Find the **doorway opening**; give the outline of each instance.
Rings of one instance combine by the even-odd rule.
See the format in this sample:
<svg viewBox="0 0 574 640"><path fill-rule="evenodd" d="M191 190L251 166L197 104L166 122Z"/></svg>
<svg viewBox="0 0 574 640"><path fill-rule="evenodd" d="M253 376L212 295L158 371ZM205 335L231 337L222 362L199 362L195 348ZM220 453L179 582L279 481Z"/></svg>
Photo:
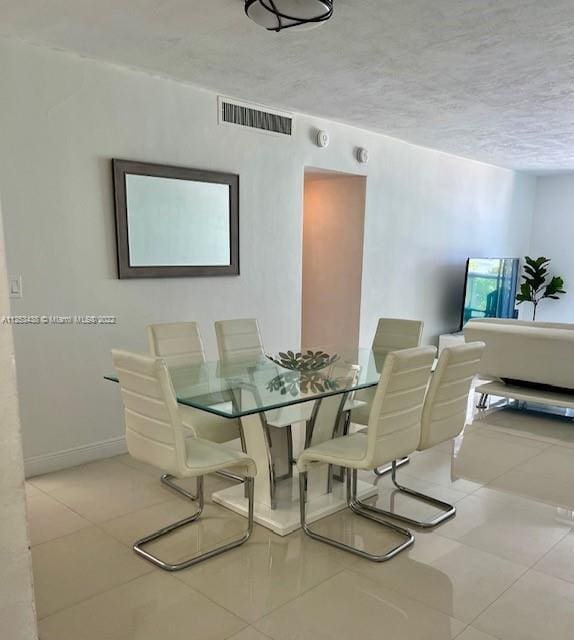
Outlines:
<svg viewBox="0 0 574 640"><path fill-rule="evenodd" d="M301 346L305 349L319 348L333 352L342 349L354 349L358 347L359 339L365 202L367 177L312 168L305 168L304 177L302 290L302 319Z"/></svg>

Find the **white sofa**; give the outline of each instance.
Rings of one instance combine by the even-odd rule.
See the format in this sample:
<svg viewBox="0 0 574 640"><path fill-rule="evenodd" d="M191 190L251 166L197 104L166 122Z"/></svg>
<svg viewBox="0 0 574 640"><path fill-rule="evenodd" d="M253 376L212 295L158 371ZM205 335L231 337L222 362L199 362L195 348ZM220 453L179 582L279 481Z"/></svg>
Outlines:
<svg viewBox="0 0 574 640"><path fill-rule="evenodd" d="M556 391L570 390L574 395L574 324L534 322L488 318L468 321L463 330L466 342L483 341L486 345L479 369L479 375L484 378L501 379L512 384L524 383L556 388Z"/></svg>

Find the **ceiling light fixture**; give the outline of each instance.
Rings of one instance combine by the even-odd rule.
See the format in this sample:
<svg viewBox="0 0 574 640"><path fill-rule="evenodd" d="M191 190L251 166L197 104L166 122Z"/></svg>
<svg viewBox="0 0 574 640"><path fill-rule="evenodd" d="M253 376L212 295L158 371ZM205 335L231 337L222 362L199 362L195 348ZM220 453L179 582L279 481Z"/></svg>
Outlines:
<svg viewBox="0 0 574 640"><path fill-rule="evenodd" d="M259 25L270 31L278 32L284 29L291 28L300 30L313 28L328 20L333 14L333 0L245 0L245 12L247 16Z"/></svg>

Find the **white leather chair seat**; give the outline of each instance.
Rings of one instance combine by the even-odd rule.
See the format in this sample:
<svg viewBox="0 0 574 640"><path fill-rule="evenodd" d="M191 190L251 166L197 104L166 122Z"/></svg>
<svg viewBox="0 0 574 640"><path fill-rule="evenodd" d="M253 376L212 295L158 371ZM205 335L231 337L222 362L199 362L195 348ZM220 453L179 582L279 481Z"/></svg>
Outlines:
<svg viewBox="0 0 574 640"><path fill-rule="evenodd" d="M199 438L186 438L186 464L189 470L189 476L200 476L224 469L233 468L242 474L248 477L254 477L256 473L256 469L254 461L245 454Z"/></svg>
<svg viewBox="0 0 574 640"><path fill-rule="evenodd" d="M240 437L238 420L225 418L185 405L178 405L183 426L189 429L199 438L218 443L225 443Z"/></svg>
<svg viewBox="0 0 574 640"><path fill-rule="evenodd" d="M344 436L326 441L305 450L298 458L298 467L301 469L307 468L310 461L322 462L337 465L341 465L353 467L352 461L359 463L365 458L367 451L367 435L363 433L358 433L348 436Z"/></svg>

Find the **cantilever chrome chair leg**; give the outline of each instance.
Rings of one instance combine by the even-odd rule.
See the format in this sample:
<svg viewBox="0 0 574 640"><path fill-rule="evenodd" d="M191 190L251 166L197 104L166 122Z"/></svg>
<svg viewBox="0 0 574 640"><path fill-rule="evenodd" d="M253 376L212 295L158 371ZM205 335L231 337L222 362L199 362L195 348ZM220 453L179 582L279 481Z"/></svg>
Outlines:
<svg viewBox="0 0 574 640"><path fill-rule="evenodd" d="M169 487L171 489L188 499L192 501L196 501L199 496L199 487L197 494L193 494L174 483L174 476L170 474L163 474L160 479L162 483ZM199 483L199 477L198 480Z"/></svg>
<svg viewBox="0 0 574 640"><path fill-rule="evenodd" d="M392 463L386 465L375 468L374 472L376 476L381 477L392 471ZM410 462L410 458L407 456L396 461L398 467L402 466Z"/></svg>
<svg viewBox="0 0 574 640"><path fill-rule="evenodd" d="M190 492L177 485L174 481L174 477L170 474L163 474L160 478L161 482L176 492L190 500L194 501L198 499L198 495ZM245 482L243 477L223 470L214 473L219 476L241 483Z"/></svg>
<svg viewBox="0 0 574 640"><path fill-rule="evenodd" d="M428 529L433 528L456 515L456 507L433 497L421 493L399 484L396 478L396 473L398 464L393 461L391 471L393 484L399 491L437 507L443 511L429 521L421 521L390 511L379 509L363 503L358 503L364 508L370 511L375 511L389 517L423 529Z"/></svg>
<svg viewBox="0 0 574 640"><path fill-rule="evenodd" d="M254 518L254 478L246 478L245 482L248 494L248 525L246 531L238 538L202 553L197 554L188 559L181 562L172 564L164 561L144 549L144 545L171 533L178 529L199 519L203 510L204 503L203 482L203 477L198 477L198 508L194 514L186 518L167 526L136 541L133 545L133 549L137 554L159 567L170 572L180 570L189 567L244 544L249 538L253 530Z"/></svg>
<svg viewBox="0 0 574 640"><path fill-rule="evenodd" d="M346 475L347 485L347 505L355 513L378 523L404 537L406 540L383 555L376 555L344 543L338 540L317 533L311 530L306 520L307 477L307 473L302 471L299 475L300 509L301 526L306 535L317 540L375 562L382 562L387 561L409 547L414 543L414 536L407 530L397 526L362 509L361 504L357 498L357 470L347 469Z"/></svg>
<svg viewBox="0 0 574 640"><path fill-rule="evenodd" d="M216 471L216 475L235 481L239 483L243 483L244 482L244 478L243 477L233 473L224 470Z"/></svg>

